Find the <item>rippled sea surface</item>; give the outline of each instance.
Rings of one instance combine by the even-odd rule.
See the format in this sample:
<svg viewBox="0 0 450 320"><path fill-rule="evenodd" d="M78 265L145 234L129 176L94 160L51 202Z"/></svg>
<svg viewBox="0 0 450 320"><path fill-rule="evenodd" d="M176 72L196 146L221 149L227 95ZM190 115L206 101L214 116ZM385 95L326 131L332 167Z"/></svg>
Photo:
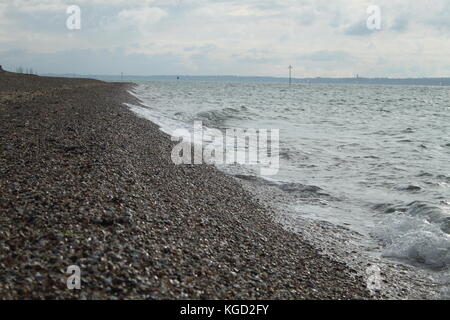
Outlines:
<svg viewBox="0 0 450 320"><path fill-rule="evenodd" d="M278 174L269 178L268 183L275 184L288 193L296 194L298 214L348 227L381 243L383 247L382 255L439 270L448 269L450 265L450 87L369 86L347 85L289 85L278 83L239 83L213 82L155 81L141 83L133 91L148 107L134 110L159 124L169 133L176 128L193 126L193 120L202 120L204 125L210 128L273 128L280 129L280 169Z"/></svg>

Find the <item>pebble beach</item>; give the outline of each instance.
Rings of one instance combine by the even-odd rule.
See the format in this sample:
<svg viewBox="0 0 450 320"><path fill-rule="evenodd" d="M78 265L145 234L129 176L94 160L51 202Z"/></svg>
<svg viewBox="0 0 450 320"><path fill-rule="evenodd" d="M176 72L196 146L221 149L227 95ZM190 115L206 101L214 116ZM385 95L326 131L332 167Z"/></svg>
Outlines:
<svg viewBox="0 0 450 320"><path fill-rule="evenodd" d="M208 165L174 165L170 157L174 142L154 124L133 114L123 103L139 103L129 92L133 83L111 83L86 79L50 78L0 71L0 299L371 299L364 280L348 266L322 254L299 234L287 231L273 219L273 212L261 204L234 179ZM66 269L73 264L81 268L81 290L68 290Z"/></svg>

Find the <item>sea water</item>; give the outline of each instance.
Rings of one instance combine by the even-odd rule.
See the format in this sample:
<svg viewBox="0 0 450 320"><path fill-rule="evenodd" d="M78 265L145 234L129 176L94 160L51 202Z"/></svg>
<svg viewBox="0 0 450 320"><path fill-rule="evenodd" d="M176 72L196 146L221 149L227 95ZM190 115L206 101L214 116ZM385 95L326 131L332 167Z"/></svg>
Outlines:
<svg viewBox="0 0 450 320"><path fill-rule="evenodd" d="M158 124L169 134L178 128L192 128L194 121L202 121L204 126L224 130L228 128L279 129L280 166L277 175L269 177L259 177L259 181L274 185L284 193L295 195L295 211L298 215L343 226L361 234L370 241L381 244L380 255L388 259L397 259L415 266L446 274L450 267L450 87L359 85L339 85L267 83L204 81L149 81L140 83L132 91L143 103L142 107L133 106L133 110ZM241 166L232 173L256 177L259 172Z"/></svg>

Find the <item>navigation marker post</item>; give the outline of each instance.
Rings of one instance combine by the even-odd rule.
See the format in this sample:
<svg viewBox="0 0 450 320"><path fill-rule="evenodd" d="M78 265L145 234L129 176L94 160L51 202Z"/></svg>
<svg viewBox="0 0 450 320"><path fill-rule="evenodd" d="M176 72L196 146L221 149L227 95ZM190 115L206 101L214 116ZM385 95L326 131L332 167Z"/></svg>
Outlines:
<svg viewBox="0 0 450 320"><path fill-rule="evenodd" d="M289 85L291 85L292 79L291 81L292 70L293 68L290 64L288 68L289 70Z"/></svg>

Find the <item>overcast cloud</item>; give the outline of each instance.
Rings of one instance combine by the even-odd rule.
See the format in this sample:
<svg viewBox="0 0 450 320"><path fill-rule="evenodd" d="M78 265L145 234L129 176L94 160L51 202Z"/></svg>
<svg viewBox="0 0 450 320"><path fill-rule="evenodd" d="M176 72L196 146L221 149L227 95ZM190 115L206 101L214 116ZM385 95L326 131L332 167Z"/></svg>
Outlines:
<svg viewBox="0 0 450 320"><path fill-rule="evenodd" d="M317 76L350 77L357 74L361 76L418 77L450 76L450 0L371 0L271 0L68 0L0 0L0 63L11 70L18 66L31 67L41 73L120 74L151 75L162 74L286 76L288 65L293 64L295 77L313 77ZM367 9L371 4L381 7L382 30L369 30L366 25ZM81 7L81 30L66 29L67 7L75 4Z"/></svg>

